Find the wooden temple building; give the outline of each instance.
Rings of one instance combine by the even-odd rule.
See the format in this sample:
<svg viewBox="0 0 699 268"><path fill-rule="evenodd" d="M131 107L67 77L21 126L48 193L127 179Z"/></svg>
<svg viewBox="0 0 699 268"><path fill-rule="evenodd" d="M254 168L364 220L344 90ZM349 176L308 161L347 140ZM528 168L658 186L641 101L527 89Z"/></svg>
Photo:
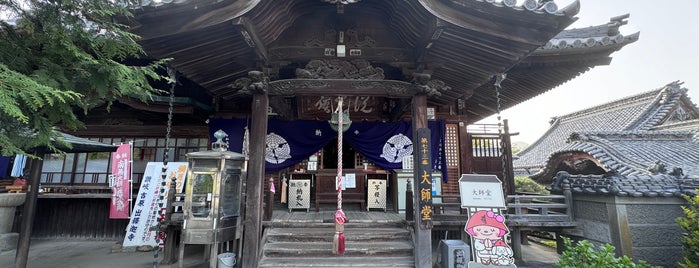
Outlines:
<svg viewBox="0 0 699 268"><path fill-rule="evenodd" d="M445 197L458 195L458 177L467 173L493 173L504 179L507 194L513 192L510 162L506 152L510 141L502 128L486 134L468 127L476 122L543 93L597 66L610 64L612 53L637 40L639 34L623 35L619 30L629 15L613 18L596 26L578 29L565 29L573 23L582 4L577 1L563 8L552 1L474 0L224 0L143 1L133 9L132 32L141 36L140 43L151 58L172 58L171 67L178 74L173 97L160 96L147 103L124 96L107 111L106 107L95 109L82 119L87 127L73 135L109 143L134 142L134 182L139 185L146 162L163 161L164 148L169 147L168 161L186 161L185 154L208 149L214 130L229 129L231 150L248 152L242 267L257 267L263 229L263 209L271 177L277 192L272 200L274 206L282 206L283 179L313 176L313 211L335 201L333 179L338 163L331 155L337 154L336 132L326 128L340 96L353 124L344 135L348 140L343 149L343 172L356 174L355 188L347 191L348 210L367 210L366 184L372 176L389 180L402 168L406 149L413 150L419 128L442 134L432 139L432 171L439 179L438 193ZM34 235L46 237L120 237L127 223L122 220L108 220L101 208L108 204L107 163L103 169L85 163L98 160L109 161L107 156L72 154L46 157L41 184L55 191L92 194L88 199L75 194L40 198ZM415 267L431 267L430 229L415 228L414 238ZM70 215L94 220L92 226L57 227L70 225L57 210L77 208ZM312 131L316 138L305 138L306 143L292 143L285 133ZM381 155L368 155L377 146L388 146L386 137L398 137ZM398 203L396 183L389 183L389 194ZM385 213L398 213L398 204L393 204ZM311 153L295 154L300 147ZM389 136L387 128L399 129ZM167 132L171 144L165 144ZM377 133L353 139L365 133ZM168 113L173 117L168 126Z"/></svg>

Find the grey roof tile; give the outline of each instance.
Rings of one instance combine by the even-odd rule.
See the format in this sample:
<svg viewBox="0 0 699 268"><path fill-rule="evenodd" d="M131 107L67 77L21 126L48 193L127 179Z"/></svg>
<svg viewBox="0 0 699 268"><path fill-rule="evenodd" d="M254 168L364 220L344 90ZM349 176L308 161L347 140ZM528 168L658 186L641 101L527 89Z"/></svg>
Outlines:
<svg viewBox="0 0 699 268"><path fill-rule="evenodd" d="M549 130L533 144L516 155L513 165L515 169L542 169L551 154L565 150L582 150L596 156L600 151L581 147L586 145L569 146L568 141L573 133L585 131L606 132L611 133L619 131L633 131L657 129L682 129L689 130L699 125L699 118L690 118L686 121L698 121L694 123L680 122L671 122L677 127L663 127L661 120L665 119L681 99L690 104L688 108L699 115L699 108L689 100L686 93L688 89L680 88L681 83L673 82L661 88L579 111L555 118Z"/></svg>
<svg viewBox="0 0 699 268"><path fill-rule="evenodd" d="M696 189L699 188L699 184L695 180L679 178L675 176L664 174L650 176L646 175L636 176L622 176L610 173L603 175L596 176L582 175L572 175L563 171L556 174L562 178L566 178L570 184L571 191L578 194L603 195L629 196L634 197L669 197L678 196L683 194L692 195L696 194ZM552 185L551 189L555 192L560 190L556 185ZM661 181L665 185L658 185Z"/></svg>

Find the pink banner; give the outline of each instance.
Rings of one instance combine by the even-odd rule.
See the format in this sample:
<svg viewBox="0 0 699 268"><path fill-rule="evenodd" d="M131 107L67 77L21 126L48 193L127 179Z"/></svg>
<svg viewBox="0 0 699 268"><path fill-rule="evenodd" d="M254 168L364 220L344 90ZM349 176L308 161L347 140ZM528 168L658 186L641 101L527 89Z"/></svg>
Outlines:
<svg viewBox="0 0 699 268"><path fill-rule="evenodd" d="M112 194L110 206L110 219L124 219L129 218L130 213L129 210L130 186L129 182L131 173L130 169L131 151L130 144L121 144L118 148L116 152L112 154L112 173L110 177L110 186L112 190Z"/></svg>

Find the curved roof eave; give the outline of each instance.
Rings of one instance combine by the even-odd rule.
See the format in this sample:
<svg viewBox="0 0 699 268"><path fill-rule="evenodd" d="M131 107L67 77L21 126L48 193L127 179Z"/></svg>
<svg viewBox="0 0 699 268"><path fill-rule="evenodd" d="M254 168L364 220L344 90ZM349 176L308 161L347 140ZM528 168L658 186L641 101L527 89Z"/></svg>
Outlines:
<svg viewBox="0 0 699 268"><path fill-rule="evenodd" d="M490 9L491 14L495 14L500 13L518 16L508 16L507 19L525 24L539 24L540 27L534 29L522 27L518 34L510 34L500 28L501 24L490 21L470 17L469 19L464 18L464 13L458 11L452 6L446 4L439 0L418 0L421 5L431 14L440 19L462 28L472 30L476 30L495 37L501 38L523 43L538 44L532 37L542 34L546 34L547 30L541 31L540 29L550 25L555 22L553 35L557 34L576 20L574 16L578 13L572 11L577 10L576 6L579 6L579 1L576 1L564 9L568 12L556 12L550 13L544 12L538 9L530 10L514 6L510 7L494 2L490 3L473 0L469 1L451 2L455 6L461 6L466 8L488 5L501 9ZM473 8L468 10L476 10L482 14L488 14L482 9ZM525 34L521 34L522 31L529 32Z"/></svg>

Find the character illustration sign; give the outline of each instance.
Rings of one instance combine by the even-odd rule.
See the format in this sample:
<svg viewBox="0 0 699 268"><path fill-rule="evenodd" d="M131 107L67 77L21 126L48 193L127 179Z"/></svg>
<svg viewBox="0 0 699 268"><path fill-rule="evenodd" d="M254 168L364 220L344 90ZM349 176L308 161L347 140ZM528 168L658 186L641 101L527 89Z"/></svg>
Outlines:
<svg viewBox="0 0 699 268"><path fill-rule="evenodd" d="M479 210L472 215L466 223L465 230L471 237L472 244L474 255L474 262L469 263L468 268L488 266L497 266L516 267L514 263L513 252L510 246L505 242L505 238L509 231L504 222L504 217L490 210Z"/></svg>

